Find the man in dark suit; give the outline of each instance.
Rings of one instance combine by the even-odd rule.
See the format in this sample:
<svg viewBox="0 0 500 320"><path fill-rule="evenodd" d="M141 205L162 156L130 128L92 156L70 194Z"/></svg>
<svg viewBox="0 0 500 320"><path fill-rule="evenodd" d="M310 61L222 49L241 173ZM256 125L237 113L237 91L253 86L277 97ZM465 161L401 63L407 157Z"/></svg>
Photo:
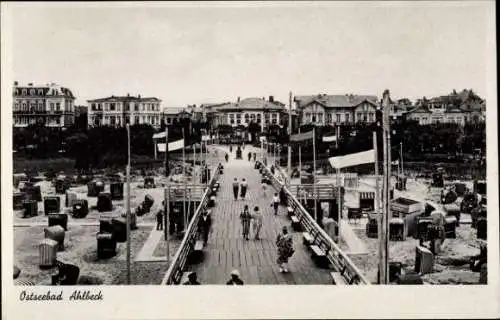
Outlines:
<svg viewBox="0 0 500 320"><path fill-rule="evenodd" d="M211 215L209 211L204 211L200 219L199 224L199 230L203 238L204 245L206 245L208 241L208 237L212 221L211 219Z"/></svg>

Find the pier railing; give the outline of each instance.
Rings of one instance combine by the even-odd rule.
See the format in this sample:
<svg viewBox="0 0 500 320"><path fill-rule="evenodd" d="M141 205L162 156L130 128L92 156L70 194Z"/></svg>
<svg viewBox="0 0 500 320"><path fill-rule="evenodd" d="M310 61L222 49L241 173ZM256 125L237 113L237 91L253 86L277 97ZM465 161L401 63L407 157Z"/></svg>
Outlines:
<svg viewBox="0 0 500 320"><path fill-rule="evenodd" d="M283 188L286 195L288 205L293 209L295 214L299 220L303 230L312 234L318 235L315 239L315 244L324 249L329 260L335 271L340 272L348 284L363 285L367 285L371 284L361 271L343 251L339 247L331 238L317 223L300 202L281 181L276 178L266 166L260 163L261 167L263 167L266 175L270 180L274 188L278 191Z"/></svg>
<svg viewBox="0 0 500 320"><path fill-rule="evenodd" d="M183 239L169 267L161 284L166 285L178 284L181 280L188 258L191 253L194 249L198 234L198 226L199 220L208 203L211 193L212 188L218 180L220 171L222 164L220 163L215 168L209 183L202 196L199 204L189 224Z"/></svg>

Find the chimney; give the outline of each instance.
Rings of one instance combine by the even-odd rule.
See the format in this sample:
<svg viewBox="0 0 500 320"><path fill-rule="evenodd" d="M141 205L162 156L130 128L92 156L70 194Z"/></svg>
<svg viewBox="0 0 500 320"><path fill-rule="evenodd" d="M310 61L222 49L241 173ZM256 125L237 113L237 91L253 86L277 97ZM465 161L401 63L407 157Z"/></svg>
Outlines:
<svg viewBox="0 0 500 320"><path fill-rule="evenodd" d="M273 96L269 96L269 102L274 102L274 97Z"/></svg>
<svg viewBox="0 0 500 320"><path fill-rule="evenodd" d="M130 97L130 95L131 94L127 93L127 97Z"/></svg>
<svg viewBox="0 0 500 320"><path fill-rule="evenodd" d="M18 81L14 81L14 86L18 87L16 86L18 86Z"/></svg>
<svg viewBox="0 0 500 320"><path fill-rule="evenodd" d="M33 86L33 83L28 83L28 86L31 87Z"/></svg>
<svg viewBox="0 0 500 320"><path fill-rule="evenodd" d="M240 97L238 96L237 101L238 105L240 102Z"/></svg>

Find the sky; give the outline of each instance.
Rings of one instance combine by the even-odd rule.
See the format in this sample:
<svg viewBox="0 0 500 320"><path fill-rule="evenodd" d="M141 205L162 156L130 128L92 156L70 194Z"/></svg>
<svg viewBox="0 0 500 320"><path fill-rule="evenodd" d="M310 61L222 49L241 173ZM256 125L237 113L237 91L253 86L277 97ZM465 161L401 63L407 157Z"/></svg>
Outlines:
<svg viewBox="0 0 500 320"><path fill-rule="evenodd" d="M486 92L487 50L489 13L495 7L477 3L376 3L268 3L249 2L237 4L158 4L133 3L103 5L98 3L54 4L11 4L11 43L13 81L38 84L54 82L71 89L77 98L76 103L86 105L86 100L115 95L133 95L160 97L163 107L179 107L194 104L234 101L239 97L270 97L288 103L289 91L296 95L319 94L372 94L380 97L385 89L389 89L393 98L407 97L411 99L448 94L453 90L472 89L483 97Z"/></svg>

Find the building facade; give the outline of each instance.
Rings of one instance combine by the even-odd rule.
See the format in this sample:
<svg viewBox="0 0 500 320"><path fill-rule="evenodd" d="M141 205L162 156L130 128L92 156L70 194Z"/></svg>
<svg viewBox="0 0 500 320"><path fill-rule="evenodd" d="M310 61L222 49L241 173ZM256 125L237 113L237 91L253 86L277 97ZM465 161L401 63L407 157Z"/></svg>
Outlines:
<svg viewBox="0 0 500 320"><path fill-rule="evenodd" d="M147 124L156 128L160 127L162 114L161 107L161 102L158 98L152 97L128 96L114 96L92 100L88 100L88 106L87 110L89 126L109 126L122 127L128 124L132 125L141 124Z"/></svg>
<svg viewBox="0 0 500 320"><path fill-rule="evenodd" d="M364 96L348 94L344 95L334 95L318 94L320 95L300 96L296 96L294 100L301 125L314 123L318 125L344 125L353 124L359 122L372 123L376 121L376 110L379 105L376 96Z"/></svg>
<svg viewBox="0 0 500 320"><path fill-rule="evenodd" d="M212 123L212 127L216 127L220 125L228 125L232 127L238 127L242 126L246 128L252 123L254 123L260 126L262 132L268 125L275 125L282 126L284 115L287 111L282 103L275 101L273 96L270 96L268 100L264 98L248 98L241 100L240 98L235 102L230 102L214 106L205 112L207 114L211 114Z"/></svg>
<svg viewBox="0 0 500 320"><path fill-rule="evenodd" d="M456 123L460 125L464 125L468 123L481 123L485 122L486 114L486 105L485 101L473 93L472 90L464 90L458 94L455 90L450 94L446 96L442 96L429 99L424 98L417 100L415 107L410 110L406 113L406 119L416 121L421 125L425 125L441 123Z"/></svg>
<svg viewBox="0 0 500 320"><path fill-rule="evenodd" d="M16 80L13 87L13 123L14 127L24 127L37 124L49 127L68 127L74 125L75 115L74 103L75 98L71 90L53 83L40 86L34 86L31 82L26 86L21 86Z"/></svg>

